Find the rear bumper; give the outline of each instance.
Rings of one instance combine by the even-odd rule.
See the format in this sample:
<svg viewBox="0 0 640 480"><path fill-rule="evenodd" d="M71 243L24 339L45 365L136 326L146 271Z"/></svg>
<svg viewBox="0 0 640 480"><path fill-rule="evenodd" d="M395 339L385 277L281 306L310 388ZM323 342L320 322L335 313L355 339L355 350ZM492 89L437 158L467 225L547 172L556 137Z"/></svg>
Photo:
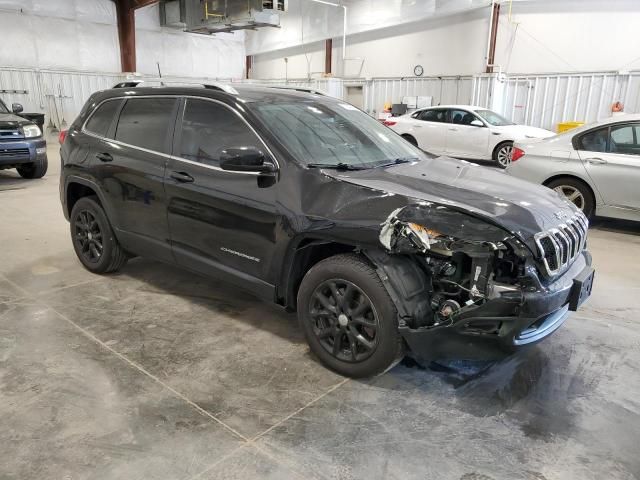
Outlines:
<svg viewBox="0 0 640 480"><path fill-rule="evenodd" d="M416 329L401 326L399 330L414 355L426 361L443 358L492 359L503 357L506 352L537 343L554 333L570 316L570 303L575 278L580 278L591 271L591 255L585 251L563 275L552 283L546 286L541 283L535 272L530 272L529 286L520 291L506 293L454 318L451 323L434 327L424 327Z"/></svg>
<svg viewBox="0 0 640 480"><path fill-rule="evenodd" d="M0 168L10 168L17 165L34 162L39 158L46 158L46 140L41 137L36 139L29 139L6 142L0 142Z"/></svg>

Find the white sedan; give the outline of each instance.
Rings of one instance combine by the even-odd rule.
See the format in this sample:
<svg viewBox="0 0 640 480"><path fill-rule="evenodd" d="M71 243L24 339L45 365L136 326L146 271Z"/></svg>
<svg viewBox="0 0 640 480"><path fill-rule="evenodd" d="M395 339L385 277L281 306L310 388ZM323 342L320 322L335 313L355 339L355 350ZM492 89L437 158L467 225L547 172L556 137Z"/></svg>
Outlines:
<svg viewBox="0 0 640 480"><path fill-rule="evenodd" d="M481 107L457 105L424 108L402 116L389 118L384 123L413 144L424 150L437 155L445 155L464 159L483 160L494 160L497 166L504 168L509 164L514 141L530 138L546 138L556 134L547 130L512 123L494 112Z"/></svg>
<svg viewBox="0 0 640 480"><path fill-rule="evenodd" d="M572 202L588 216L594 215L640 221L640 114L615 116L599 122L568 131L555 137L544 140L516 143L512 155L512 162L507 170L508 174L544 185L555 190Z"/></svg>

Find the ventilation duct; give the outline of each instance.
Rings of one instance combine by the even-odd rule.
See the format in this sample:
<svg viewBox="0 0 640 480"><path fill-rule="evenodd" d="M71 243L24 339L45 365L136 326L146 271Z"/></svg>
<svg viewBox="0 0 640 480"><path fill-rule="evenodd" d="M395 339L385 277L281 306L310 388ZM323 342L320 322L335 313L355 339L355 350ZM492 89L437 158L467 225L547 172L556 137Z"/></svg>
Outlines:
<svg viewBox="0 0 640 480"><path fill-rule="evenodd" d="M164 26L178 28L193 33L210 34L247 29L255 29L263 27L280 27L280 14L287 11L288 0L160 0L160 23Z"/></svg>

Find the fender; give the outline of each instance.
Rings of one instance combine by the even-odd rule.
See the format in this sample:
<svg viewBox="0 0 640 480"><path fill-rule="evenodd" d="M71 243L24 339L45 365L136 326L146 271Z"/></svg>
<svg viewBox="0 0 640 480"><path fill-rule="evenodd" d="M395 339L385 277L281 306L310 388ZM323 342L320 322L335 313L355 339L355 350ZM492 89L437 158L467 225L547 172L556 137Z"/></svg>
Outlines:
<svg viewBox="0 0 640 480"><path fill-rule="evenodd" d="M70 175L65 178L64 190L62 193L63 212L68 222L70 219L70 211L67 203L68 193L68 188L70 183L77 183L90 188L95 192L107 214L107 217L116 234L119 229L118 225L113 221L118 217L112 206L108 201L98 184L92 180L76 175Z"/></svg>

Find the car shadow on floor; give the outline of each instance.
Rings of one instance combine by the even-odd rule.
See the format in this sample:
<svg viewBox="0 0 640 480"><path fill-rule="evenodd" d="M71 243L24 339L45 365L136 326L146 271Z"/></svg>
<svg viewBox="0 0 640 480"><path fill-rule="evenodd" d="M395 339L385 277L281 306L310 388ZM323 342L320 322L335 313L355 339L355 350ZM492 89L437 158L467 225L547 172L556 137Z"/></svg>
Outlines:
<svg viewBox="0 0 640 480"><path fill-rule="evenodd" d="M297 344L305 343L303 334L298 325L296 315L288 312L276 304L264 301L253 295L251 291L241 289L221 279L214 279L190 272L179 267L141 258L136 258L129 261L117 276L142 281L147 285L149 291L160 292L181 297L216 314L222 314L273 334Z"/></svg>
<svg viewBox="0 0 640 480"><path fill-rule="evenodd" d="M25 189L30 181L24 179L14 170L0 170L0 191L13 190Z"/></svg>
<svg viewBox="0 0 640 480"><path fill-rule="evenodd" d="M307 345L298 323L296 314L287 312L282 307L255 297L250 291L240 289L227 283L194 274L176 267L145 259L138 258L129 262L118 276L129 277L136 280L145 282L148 286L148 290L179 296L207 309L214 314L223 313L254 328L259 328L293 343ZM500 369L503 363L510 364L514 358L522 358L518 355L506 355L501 359L484 360L470 359L445 359L425 363L409 354L401 363L400 368L433 373L457 389L472 380L482 377L490 371ZM308 354L318 362L309 350Z"/></svg>
<svg viewBox="0 0 640 480"><path fill-rule="evenodd" d="M640 222L637 222L629 220L624 220L605 218L596 218L591 221L591 228L616 233L620 233L640 236Z"/></svg>

